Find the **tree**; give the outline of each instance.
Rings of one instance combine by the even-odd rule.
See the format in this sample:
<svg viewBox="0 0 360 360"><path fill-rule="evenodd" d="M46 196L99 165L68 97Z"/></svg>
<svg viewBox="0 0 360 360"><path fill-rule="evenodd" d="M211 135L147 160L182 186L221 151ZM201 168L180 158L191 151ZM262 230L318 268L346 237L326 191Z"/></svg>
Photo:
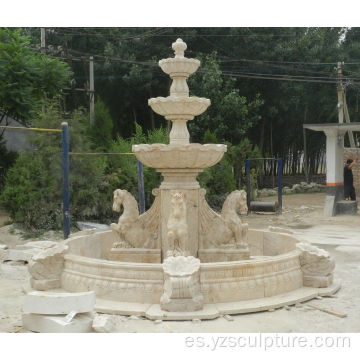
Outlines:
<svg viewBox="0 0 360 360"><path fill-rule="evenodd" d="M238 143L248 130L260 119L258 112L263 102L258 94L253 101L248 101L246 97L240 95L240 91L236 86L234 78L227 78L223 79L216 53L214 53L209 56L205 56L202 65L203 72L194 73L196 74L189 79L189 87L192 94L196 96L205 97L211 99L211 105L206 112L197 117L195 121L189 123L189 127L194 142L202 139L205 129L208 129L216 134L217 140Z"/></svg>
<svg viewBox="0 0 360 360"><path fill-rule="evenodd" d="M21 30L17 29L12 29L0 28L0 120L9 117L16 119L24 125L28 125L32 121L44 102L46 98L51 98L58 95L69 79L71 72L67 64L59 60L36 52L31 48L30 39L22 34Z"/></svg>
<svg viewBox="0 0 360 360"><path fill-rule="evenodd" d="M94 125L90 129L90 134L93 142L96 147L100 150L106 151L109 146L112 139L112 135L113 123L112 118L110 114L109 109L103 101L99 97L95 103L95 120Z"/></svg>

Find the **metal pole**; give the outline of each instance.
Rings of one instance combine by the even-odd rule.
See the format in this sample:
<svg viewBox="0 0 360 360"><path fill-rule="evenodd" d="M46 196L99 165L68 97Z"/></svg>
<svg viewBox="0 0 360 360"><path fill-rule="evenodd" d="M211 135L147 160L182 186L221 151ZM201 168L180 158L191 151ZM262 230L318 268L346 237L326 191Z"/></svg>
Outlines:
<svg viewBox="0 0 360 360"><path fill-rule="evenodd" d="M94 114L94 100L95 96L94 85L94 60L93 56L90 56L89 66L89 70L90 76L89 74L90 79L89 84L90 108L90 125L93 126L94 124L95 115Z"/></svg>
<svg viewBox="0 0 360 360"><path fill-rule="evenodd" d="M278 210L279 214L282 214L282 178L283 174L282 163L282 159L278 158L280 159L277 159L278 167Z"/></svg>
<svg viewBox="0 0 360 360"><path fill-rule="evenodd" d="M68 123L64 121L61 125L62 131L62 156L63 178L63 229L64 239L68 239L70 232L70 194L69 183L70 185L69 178L69 138Z"/></svg>
<svg viewBox="0 0 360 360"><path fill-rule="evenodd" d="M144 180L143 165L138 159L137 162L137 166L138 182L139 202L139 206L140 214L144 213L145 211L145 201L144 184Z"/></svg>
<svg viewBox="0 0 360 360"><path fill-rule="evenodd" d="M250 173L250 160L248 159L246 159L245 164L246 182L247 195L247 199L248 215L250 212L251 190Z"/></svg>

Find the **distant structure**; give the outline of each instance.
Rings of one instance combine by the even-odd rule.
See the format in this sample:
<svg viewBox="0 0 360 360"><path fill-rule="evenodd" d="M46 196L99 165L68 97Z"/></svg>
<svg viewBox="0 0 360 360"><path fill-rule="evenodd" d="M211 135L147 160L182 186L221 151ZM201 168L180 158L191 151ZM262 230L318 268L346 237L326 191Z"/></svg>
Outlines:
<svg viewBox="0 0 360 360"><path fill-rule="evenodd" d="M29 134L25 133L25 131L11 130L6 130L3 135L2 140L5 142L5 146L8 151L18 152L22 150L26 150L33 149L32 145L29 142L28 138ZM0 123L1 127L2 126L24 127L19 122L9 117L5 117Z"/></svg>

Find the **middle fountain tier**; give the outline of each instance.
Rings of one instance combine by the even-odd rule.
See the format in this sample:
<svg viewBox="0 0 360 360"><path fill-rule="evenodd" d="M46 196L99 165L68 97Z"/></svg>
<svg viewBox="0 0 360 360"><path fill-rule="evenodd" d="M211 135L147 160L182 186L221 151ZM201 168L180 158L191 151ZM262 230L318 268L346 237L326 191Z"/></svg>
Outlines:
<svg viewBox="0 0 360 360"><path fill-rule="evenodd" d="M188 77L196 71L200 65L200 60L187 58L183 55L187 47L181 39L177 39L172 45L175 54L174 58L163 59L159 61L159 65L164 72L168 74L172 80L169 97L150 98L148 102L154 111L173 123L170 135L170 144L145 144L133 145L132 149L138 160L145 165L155 169L162 174L163 178L159 191L155 190L156 198L151 212L159 212L159 233L157 237L158 246L161 250L161 260L175 253L170 251L173 246L169 237L172 222L180 229L182 220L187 233L183 237L182 244L177 246L176 254L181 255L198 257L203 261L215 261L217 257L226 260L234 260L245 259L249 257L249 252L246 242L246 224L232 224L223 217L213 211L205 201L205 190L201 189L196 176L206 168L214 165L220 161L227 150L227 146L223 144L204 144L190 143L187 122L206 111L211 102L207 98L190 97L187 82ZM183 201L185 206L181 215L181 205L178 206L179 215L174 215L175 202ZM179 199L175 198L179 193Z"/></svg>

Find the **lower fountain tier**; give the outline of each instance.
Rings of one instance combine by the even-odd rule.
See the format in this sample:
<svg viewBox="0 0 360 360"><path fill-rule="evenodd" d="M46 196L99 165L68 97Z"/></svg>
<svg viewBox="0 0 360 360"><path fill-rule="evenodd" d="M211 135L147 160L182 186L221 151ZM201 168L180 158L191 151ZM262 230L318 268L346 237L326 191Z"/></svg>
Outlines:
<svg viewBox="0 0 360 360"><path fill-rule="evenodd" d="M249 236L248 240L251 256L250 260L228 262L200 263L200 284L205 306L203 310L193 313L168 313L161 310L159 306L161 296L163 292L163 273L162 264L117 262L107 260L114 238L114 231L109 231L81 236L67 240L69 251L64 257L64 267L61 277L62 288L67 291L74 292L93 290L97 294L97 311L127 315L133 313L151 318L184 319L197 317L204 318L213 318L225 313L240 313L266 310L307 300L320 295L330 295L339 289L339 284L332 284L332 275L328 278L327 283L316 283L308 284L301 263L301 252L297 247L298 241L293 235L289 234L249 229Z"/></svg>

